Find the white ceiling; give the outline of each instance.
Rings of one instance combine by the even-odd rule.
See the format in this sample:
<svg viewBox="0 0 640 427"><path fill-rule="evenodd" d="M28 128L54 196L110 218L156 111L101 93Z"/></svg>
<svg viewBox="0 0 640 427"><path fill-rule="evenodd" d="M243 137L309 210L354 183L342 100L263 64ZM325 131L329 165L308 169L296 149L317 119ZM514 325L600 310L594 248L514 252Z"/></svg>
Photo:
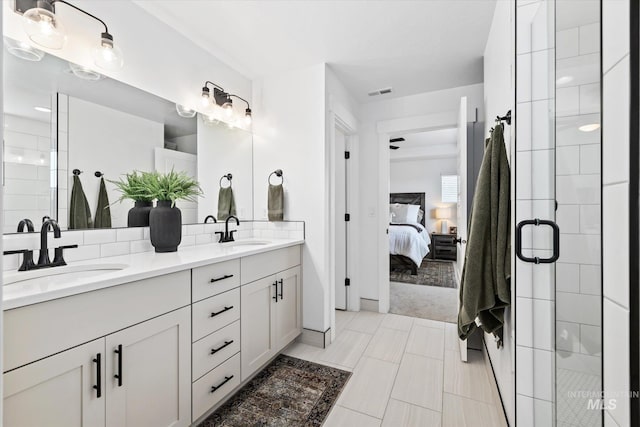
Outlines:
<svg viewBox="0 0 640 427"><path fill-rule="evenodd" d="M324 62L328 63L355 97L364 102L483 82L482 58L490 27L496 0L456 0L386 1L319 0L297 1L263 0L257 1L133 0L138 5L248 77L252 78ZM393 87L393 94L369 98L367 92L389 86Z"/></svg>

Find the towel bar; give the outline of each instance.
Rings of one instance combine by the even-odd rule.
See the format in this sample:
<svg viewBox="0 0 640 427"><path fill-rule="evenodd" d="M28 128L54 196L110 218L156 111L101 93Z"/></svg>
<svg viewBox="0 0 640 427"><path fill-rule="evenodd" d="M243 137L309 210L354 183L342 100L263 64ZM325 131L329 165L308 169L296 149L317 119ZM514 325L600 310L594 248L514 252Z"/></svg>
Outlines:
<svg viewBox="0 0 640 427"><path fill-rule="evenodd" d="M225 179L226 178L229 183L229 187L231 187L232 181L231 183L232 178L232 174L231 173L227 173L229 174L224 175L220 178L219 183L220 188L224 188L222 184L223 179Z"/></svg>

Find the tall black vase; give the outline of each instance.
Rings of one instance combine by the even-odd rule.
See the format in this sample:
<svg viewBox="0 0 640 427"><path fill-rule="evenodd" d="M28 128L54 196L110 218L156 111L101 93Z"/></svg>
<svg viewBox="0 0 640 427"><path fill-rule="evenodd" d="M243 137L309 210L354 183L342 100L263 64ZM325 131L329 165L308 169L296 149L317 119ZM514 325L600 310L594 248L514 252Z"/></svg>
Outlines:
<svg viewBox="0 0 640 427"><path fill-rule="evenodd" d="M134 207L130 209L128 213L127 224L128 227L144 227L149 226L149 218L150 212L153 206L151 201L135 201Z"/></svg>
<svg viewBox="0 0 640 427"><path fill-rule="evenodd" d="M175 252L181 241L181 233L182 229L181 212L177 207L171 207L171 201L158 201L156 207L151 210L149 217L150 233L151 243L155 248L155 252L159 253L168 252Z"/></svg>

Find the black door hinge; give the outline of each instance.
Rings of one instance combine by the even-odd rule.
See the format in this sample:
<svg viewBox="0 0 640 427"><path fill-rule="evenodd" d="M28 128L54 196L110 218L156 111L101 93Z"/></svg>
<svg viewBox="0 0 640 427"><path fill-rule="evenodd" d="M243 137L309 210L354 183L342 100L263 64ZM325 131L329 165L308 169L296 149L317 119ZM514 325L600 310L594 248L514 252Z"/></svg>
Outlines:
<svg viewBox="0 0 640 427"><path fill-rule="evenodd" d="M350 278L345 278L345 286L350 286Z"/></svg>
<svg viewBox="0 0 640 427"><path fill-rule="evenodd" d="M349 151L345 151L345 159L350 159L350 153Z"/></svg>
<svg viewBox="0 0 640 427"><path fill-rule="evenodd" d="M346 213L345 216L345 221L348 222L350 221L350 214Z"/></svg>

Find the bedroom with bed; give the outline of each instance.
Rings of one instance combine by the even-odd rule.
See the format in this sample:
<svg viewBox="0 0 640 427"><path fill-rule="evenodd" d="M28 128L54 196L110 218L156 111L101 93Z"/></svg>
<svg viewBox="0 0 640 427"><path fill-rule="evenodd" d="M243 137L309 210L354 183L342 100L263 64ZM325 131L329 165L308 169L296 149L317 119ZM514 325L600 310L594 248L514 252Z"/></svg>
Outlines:
<svg viewBox="0 0 640 427"><path fill-rule="evenodd" d="M404 135L391 143L390 186L389 202L390 312L399 314L455 323L457 316L457 288L454 269L456 258L456 226L455 217L457 196L456 155L455 147L456 129L445 129L420 134ZM448 148L449 156L433 158L434 144ZM422 155L416 155L416 149L425 151Z"/></svg>

